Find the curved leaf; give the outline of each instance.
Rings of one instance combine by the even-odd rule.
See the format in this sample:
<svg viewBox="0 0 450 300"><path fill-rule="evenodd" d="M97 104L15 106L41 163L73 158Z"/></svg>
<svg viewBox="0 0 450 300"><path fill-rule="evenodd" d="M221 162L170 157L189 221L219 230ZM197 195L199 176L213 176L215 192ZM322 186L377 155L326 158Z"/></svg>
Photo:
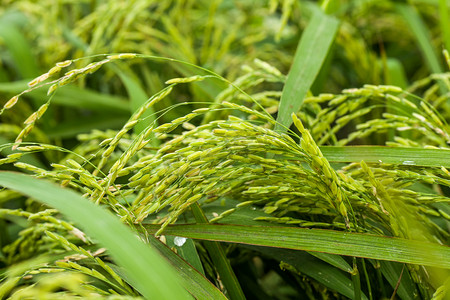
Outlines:
<svg viewBox="0 0 450 300"><path fill-rule="evenodd" d="M89 235L96 239L107 248L114 260L125 269L132 285L148 299L191 299L190 294L181 287L181 278L156 251L139 240L134 233L109 212L84 198L75 192L58 186L45 180L37 179L27 175L10 172L0 172L0 185L24 194L57 209L76 223Z"/></svg>

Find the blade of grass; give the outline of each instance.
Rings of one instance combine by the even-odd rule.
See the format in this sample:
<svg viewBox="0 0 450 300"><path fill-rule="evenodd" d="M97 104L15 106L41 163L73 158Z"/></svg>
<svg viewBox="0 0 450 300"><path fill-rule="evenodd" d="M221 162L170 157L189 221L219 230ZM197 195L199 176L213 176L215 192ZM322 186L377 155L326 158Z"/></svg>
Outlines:
<svg viewBox="0 0 450 300"><path fill-rule="evenodd" d="M410 0L411 3L416 4L425 4L438 6L438 1L441 1L439 0ZM450 2L447 0L446 0L449 5L450 5Z"/></svg>
<svg viewBox="0 0 450 300"><path fill-rule="evenodd" d="M259 217L264 217L271 216L260 210L255 210L250 207L242 207L233 213L223 218L220 222L221 224L240 225L259 225L264 226L268 224L264 221L254 220ZM338 268L348 273L352 272L352 267L340 256L326 253L312 252L308 254L310 254L329 264ZM236 207L240 202L230 198L227 198L225 204L220 204L210 203L202 205L202 210L207 214L213 216L212 212L224 211ZM279 226L284 226L280 224Z"/></svg>
<svg viewBox="0 0 450 300"><path fill-rule="evenodd" d="M444 47L448 50L450 50L450 26L449 13L447 4L448 0L439 0L439 9L440 17L439 22L440 20L440 25Z"/></svg>
<svg viewBox="0 0 450 300"><path fill-rule="evenodd" d="M434 50L430 34L428 30L421 17L414 6L409 4L397 3L395 5L397 10L403 17L410 27L412 32L415 36L422 52L424 56L426 64L428 65L430 72L435 73L442 73L442 68L438 56Z"/></svg>
<svg viewBox="0 0 450 300"><path fill-rule="evenodd" d="M433 149L415 148L397 147L375 146L347 146L343 147L327 146L322 146L320 148L324 156L331 162L359 162L363 160L367 163L379 163L407 165L434 167L450 167L450 151L442 149Z"/></svg>
<svg viewBox="0 0 450 300"><path fill-rule="evenodd" d="M403 89L407 88L409 84L402 64L399 59L393 58L388 58L383 47L382 56L380 63L382 64L384 72L384 82L388 85L392 85L400 87ZM398 104L393 101L388 101L386 105L386 111L389 113L395 113ZM395 129L389 129L387 133L388 139L390 141L394 141ZM406 137L410 133L403 132L401 137Z"/></svg>
<svg viewBox="0 0 450 300"><path fill-rule="evenodd" d="M387 58L386 63L386 84L390 85L394 85L403 88L401 89L405 89L407 88L409 84L403 67L401 63L398 59L394 58Z"/></svg>
<svg viewBox="0 0 450 300"><path fill-rule="evenodd" d="M175 253L165 244L153 236L148 236L147 238L149 243L163 255L181 277L181 284L197 299L216 299L225 300L227 299L223 293L193 266L183 259L180 255ZM108 264L118 275L127 281L129 281L128 275L124 273L123 269L113 264Z"/></svg>
<svg viewBox="0 0 450 300"><path fill-rule="evenodd" d="M352 273L352 269L350 266L341 256L337 255L319 252L307 252L310 254L329 264L338 268L348 273Z"/></svg>
<svg viewBox="0 0 450 300"><path fill-rule="evenodd" d="M288 75L281 97L275 130L284 131L292 124L291 114L298 111L306 94L311 87L324 61L333 42L339 26L339 22L336 18L327 15L320 10L315 10L313 15L299 42L291 69Z"/></svg>
<svg viewBox="0 0 450 300"><path fill-rule="evenodd" d="M107 248L114 260L125 269L132 285L148 299L191 299L190 295L180 285L180 277L164 260L156 251L139 240L134 233L109 212L84 198L76 192L59 187L52 183L26 175L10 172L0 172L0 185L19 192L42 202L57 209L76 223L90 236L96 239Z"/></svg>
<svg viewBox="0 0 450 300"><path fill-rule="evenodd" d="M0 37L2 41L2 45L5 45L8 49L17 69L22 77L23 78L33 78L37 76L40 72L36 62L35 57L31 51L31 47L26 39L17 27L11 23L11 20L6 20L3 17L0 21Z"/></svg>
<svg viewBox="0 0 450 300"><path fill-rule="evenodd" d="M199 256L193 240L189 239L182 238L186 240L180 245L176 243L176 238L180 238L173 236L166 236L166 241L167 245L171 248L175 248L177 254L203 275L205 275L204 269Z"/></svg>
<svg viewBox="0 0 450 300"><path fill-rule="evenodd" d="M450 257L450 247L432 243L367 234L343 232L330 230L266 226L259 226L195 224L193 225L176 225L168 226L165 230L166 234L188 237L198 239L246 244L271 247L286 248L290 249L322 252L334 254L401 262L450 269L450 261L446 258ZM156 232L160 226L147 225L147 229L151 232Z"/></svg>
<svg viewBox="0 0 450 300"><path fill-rule="evenodd" d="M231 299L245 299L243 292L239 283L236 277L221 245L217 242L213 241L214 242L205 242L204 245L219 274L220 278L224 285ZM198 204L195 203L190 206L197 222L197 223L201 223L208 224L208 220Z"/></svg>
<svg viewBox="0 0 450 300"><path fill-rule="evenodd" d="M351 279L352 277L354 295L352 299L356 300L360 300L362 295L360 277L359 272L357 264L356 257L353 257L353 270L351 274Z"/></svg>

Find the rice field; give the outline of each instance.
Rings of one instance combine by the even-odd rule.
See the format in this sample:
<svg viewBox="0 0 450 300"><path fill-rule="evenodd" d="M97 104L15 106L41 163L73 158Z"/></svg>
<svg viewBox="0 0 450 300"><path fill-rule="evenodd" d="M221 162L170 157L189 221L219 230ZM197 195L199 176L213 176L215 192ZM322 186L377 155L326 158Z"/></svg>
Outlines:
<svg viewBox="0 0 450 300"><path fill-rule="evenodd" d="M257 1L205 0L62 1L0 0L0 299L450 299L450 59L450 2L443 0L380 1L366 0L279 0Z"/></svg>

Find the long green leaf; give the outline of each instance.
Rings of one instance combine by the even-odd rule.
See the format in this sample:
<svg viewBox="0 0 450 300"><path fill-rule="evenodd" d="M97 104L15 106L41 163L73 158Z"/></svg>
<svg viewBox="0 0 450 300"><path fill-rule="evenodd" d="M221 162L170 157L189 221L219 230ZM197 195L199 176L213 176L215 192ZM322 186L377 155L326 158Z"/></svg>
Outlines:
<svg viewBox="0 0 450 300"><path fill-rule="evenodd" d="M196 225L171 225L164 230L166 234L188 237L198 239L247 244L253 245L330 253L334 254L401 262L450 269L450 247L432 243L366 234L344 232L329 230L286 227L260 226L194 224ZM151 233L160 227L150 225L146 226Z"/></svg>
<svg viewBox="0 0 450 300"><path fill-rule="evenodd" d="M347 146L343 147L327 146L322 146L320 148L324 156L331 162L359 162L363 160L367 163L380 163L393 164L438 167L450 167L450 151L442 149L432 149L416 148L396 147L374 146Z"/></svg>
<svg viewBox="0 0 450 300"><path fill-rule="evenodd" d="M2 40L2 44L8 48L15 65L23 78L32 78L39 75L40 71L37 65L34 54L32 53L30 44L28 42L17 26L13 25L9 18L2 18L0 21L0 39ZM10 17L15 18L11 14Z"/></svg>
<svg viewBox="0 0 450 300"><path fill-rule="evenodd" d="M248 206L240 208L233 213L220 220L220 224L241 225L266 226L268 222L255 220L257 217L266 217L271 216L258 209L253 209ZM345 272L350 273L354 269L340 256L326 253L316 252L311 252L310 254L331 265L340 269ZM218 204L214 203L202 204L202 210L208 215L213 216L212 212L225 211L236 207L240 202L227 197L225 203ZM277 226L284 226L284 224L280 224ZM190 223L190 220L186 221Z"/></svg>
<svg viewBox="0 0 450 300"><path fill-rule="evenodd" d="M442 68L439 59L433 47L430 34L427 28L415 7L409 4L396 3L396 7L398 11L403 17L409 25L411 29L411 31L415 36L422 52L424 56L426 62L429 68L432 73L442 73Z"/></svg>
<svg viewBox="0 0 450 300"><path fill-rule="evenodd" d="M163 243L158 239L153 236L148 236L147 239L149 243L163 255L181 277L181 284L197 299L210 299L227 300L226 296L213 284L200 273L196 268L181 257L179 252L175 253L169 245ZM124 273L123 269L113 264L108 265L121 277L126 281L130 281L126 273Z"/></svg>
<svg viewBox="0 0 450 300"><path fill-rule="evenodd" d="M386 84L393 85L406 89L409 85L404 68L403 67L403 66L399 60L395 58L387 58L386 65L387 68L386 73L387 73ZM388 102L388 106L389 104L391 102Z"/></svg>
<svg viewBox="0 0 450 300"><path fill-rule="evenodd" d="M59 187L52 183L25 175L11 172L0 172L0 185L19 192L40 201L57 209L85 230L87 234L96 239L107 248L114 260L125 269L132 285L137 289L148 299L191 299L190 295L180 286L181 278L156 251L139 240L134 233L109 212L84 198L76 192Z"/></svg>
<svg viewBox="0 0 450 300"><path fill-rule="evenodd" d="M327 253L319 252L307 252L310 254L327 263L344 271L348 273L352 273L352 269L342 256Z"/></svg>
<svg viewBox="0 0 450 300"><path fill-rule="evenodd" d="M339 22L336 18L327 15L320 10L315 10L314 14L302 36L299 42L291 69L289 73L282 93L277 120L278 122L274 130L286 131L284 127L289 127L292 123L291 114L298 111L306 94L311 87L332 45L337 31L339 27Z"/></svg>
<svg viewBox="0 0 450 300"><path fill-rule="evenodd" d="M204 276L205 274L203 266L195 244L194 240L172 236L166 236L166 242L167 246L171 248L176 250L177 255L184 260ZM178 239L184 239L182 240L177 240Z"/></svg>
<svg viewBox="0 0 450 300"><path fill-rule="evenodd" d="M205 242L204 245L215 266L224 285L227 290L229 295L231 299L235 300L240 299L245 299L245 297L236 276L235 275L223 249L221 244L217 242ZM198 223L209 224L207 219L199 205L195 202L191 207L196 220Z"/></svg>
<svg viewBox="0 0 450 300"><path fill-rule="evenodd" d="M439 18L440 23L440 27L442 34L444 46L447 50L450 50L450 28L449 9L447 3L449 1L445 0L439 0L439 4L440 20Z"/></svg>

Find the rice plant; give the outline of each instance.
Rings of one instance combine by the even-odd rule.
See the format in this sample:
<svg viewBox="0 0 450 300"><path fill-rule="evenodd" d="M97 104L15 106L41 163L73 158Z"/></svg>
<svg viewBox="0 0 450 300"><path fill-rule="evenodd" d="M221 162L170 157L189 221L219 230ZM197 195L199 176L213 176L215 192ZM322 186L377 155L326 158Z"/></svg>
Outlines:
<svg viewBox="0 0 450 300"><path fill-rule="evenodd" d="M444 2L399 4L389 1L260 2L144 1L90 3L40 4L23 0L3 6L3 24L7 18L32 22L50 10L52 14L34 29L38 34L36 55L41 65L29 70L14 56L14 44L9 46L0 92L8 96L0 110L2 150L0 183L0 298L74 299L78 298L145 299L396 299L445 299L449 297L450 151L449 52L438 53L438 45L447 45L448 36L439 32L449 22L444 12L436 19L435 9L448 8ZM422 52L423 60L410 58ZM396 43L392 42L399 33L403 37ZM25 42L31 39L18 31ZM229 27L231 16L237 21Z"/></svg>

